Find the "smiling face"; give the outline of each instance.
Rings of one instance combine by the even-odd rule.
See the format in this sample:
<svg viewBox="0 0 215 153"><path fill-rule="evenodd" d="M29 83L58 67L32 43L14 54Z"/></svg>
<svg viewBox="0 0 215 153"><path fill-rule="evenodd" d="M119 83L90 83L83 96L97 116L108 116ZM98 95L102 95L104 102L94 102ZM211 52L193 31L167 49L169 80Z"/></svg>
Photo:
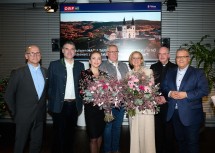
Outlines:
<svg viewBox="0 0 215 153"><path fill-rule="evenodd" d="M170 56L169 55L169 49L166 47L161 47L158 52L158 57L159 61L163 64L167 64Z"/></svg>
<svg viewBox="0 0 215 153"><path fill-rule="evenodd" d="M91 68L99 68L99 67L102 62L102 58L100 53L99 52L95 52L91 54L89 62L91 64Z"/></svg>
<svg viewBox="0 0 215 153"><path fill-rule="evenodd" d="M107 51L106 54L107 55L109 60L115 63L116 62L118 62L118 50L117 46L113 45L111 46L109 46Z"/></svg>
<svg viewBox="0 0 215 153"><path fill-rule="evenodd" d="M190 58L189 53L187 50L181 49L182 50L178 50L176 54L176 62L179 68L182 69L183 69L188 66L190 62Z"/></svg>
<svg viewBox="0 0 215 153"><path fill-rule="evenodd" d="M135 51L130 55L129 60L129 62L132 67L136 70L137 70L142 66L143 62L143 57L141 53L136 51Z"/></svg>
<svg viewBox="0 0 215 153"><path fill-rule="evenodd" d="M62 49L62 54L63 52L64 57L66 60L70 60L73 59L74 55L75 57L75 52L76 50L74 45L70 44L65 44Z"/></svg>
<svg viewBox="0 0 215 153"><path fill-rule="evenodd" d="M38 66L41 59L41 55L39 47L35 45L32 45L26 48L26 50L25 57L28 63L36 67Z"/></svg>

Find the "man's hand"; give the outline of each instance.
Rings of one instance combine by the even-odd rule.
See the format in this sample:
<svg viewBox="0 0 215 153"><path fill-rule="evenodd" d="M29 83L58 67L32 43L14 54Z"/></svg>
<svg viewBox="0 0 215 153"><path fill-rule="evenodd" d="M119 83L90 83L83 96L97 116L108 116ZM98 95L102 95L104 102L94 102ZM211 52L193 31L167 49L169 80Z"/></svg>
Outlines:
<svg viewBox="0 0 215 153"><path fill-rule="evenodd" d="M174 99L183 99L187 97L187 93L186 92L172 91L170 93L170 97Z"/></svg>
<svg viewBox="0 0 215 153"><path fill-rule="evenodd" d="M156 102L161 105L167 102L164 96L159 96L155 97Z"/></svg>

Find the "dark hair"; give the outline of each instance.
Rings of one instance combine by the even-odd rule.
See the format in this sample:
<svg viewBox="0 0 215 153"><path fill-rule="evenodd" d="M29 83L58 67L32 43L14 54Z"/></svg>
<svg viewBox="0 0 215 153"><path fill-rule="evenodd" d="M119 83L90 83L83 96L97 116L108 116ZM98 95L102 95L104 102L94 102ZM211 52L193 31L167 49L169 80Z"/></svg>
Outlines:
<svg viewBox="0 0 215 153"><path fill-rule="evenodd" d="M89 59L91 59L92 55L96 53L99 53L97 54L101 55L101 52L98 50L94 49L90 54Z"/></svg>
<svg viewBox="0 0 215 153"><path fill-rule="evenodd" d="M63 49L65 45L68 44L69 44L75 47L76 49L75 44L73 41L67 40L69 41L64 42L63 46L62 47Z"/></svg>

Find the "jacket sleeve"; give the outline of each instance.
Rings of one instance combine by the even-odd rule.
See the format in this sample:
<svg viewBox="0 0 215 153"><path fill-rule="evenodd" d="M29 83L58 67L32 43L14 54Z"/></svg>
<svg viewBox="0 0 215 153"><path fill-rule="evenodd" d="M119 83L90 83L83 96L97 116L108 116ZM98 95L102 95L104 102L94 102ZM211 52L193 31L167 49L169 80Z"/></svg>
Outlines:
<svg viewBox="0 0 215 153"><path fill-rule="evenodd" d="M9 82L8 83L6 90L4 100L5 98L6 104L7 104L10 111L12 117L14 117L16 113L16 94L18 85L18 81L19 79L18 74L16 70L13 70L11 73Z"/></svg>

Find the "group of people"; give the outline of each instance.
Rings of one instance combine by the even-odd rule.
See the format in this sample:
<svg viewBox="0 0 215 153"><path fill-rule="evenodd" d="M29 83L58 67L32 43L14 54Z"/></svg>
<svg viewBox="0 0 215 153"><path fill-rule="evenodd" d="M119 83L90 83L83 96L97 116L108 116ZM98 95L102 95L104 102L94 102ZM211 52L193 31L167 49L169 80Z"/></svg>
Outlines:
<svg viewBox="0 0 215 153"><path fill-rule="evenodd" d="M176 140L178 147L179 153L199 153L199 146L198 148L200 126L203 120L203 111L201 98L208 94L208 86L206 78L203 71L189 66L190 58L188 50L184 49L180 49L176 51L176 65L169 61L170 55L168 47L161 47L158 52L158 62L151 65L150 69L143 66L144 58L140 51L133 51L129 57L129 63L131 70L126 63L118 61L118 47L115 45L108 45L106 53L108 59L102 63L102 57L100 52L96 50L92 51L89 58L90 69L85 70L84 64L74 59L75 53L75 44L70 41L66 41L62 48L63 58L50 63L48 70L40 66L41 54L39 47L35 45L31 45L26 48L25 55L27 62L26 66L20 68L12 72L5 95L6 104L7 103L16 124L16 132L14 153L23 153L26 143L30 135L30 142L29 153L39 153L41 149L43 133L43 129L46 117L46 99L48 96L48 110L52 117L53 123L54 135L52 153L74 153L73 147L75 138L75 132L78 116L82 110L82 105L84 104L85 117L87 133L90 140L90 153L100 153L102 144L104 153L120 153L120 139L121 127L125 112L124 108L113 108L112 111L114 118L113 122L104 122L104 111L91 103L84 103L82 98L84 94L80 93L80 84L87 88L88 85L86 79L93 81L102 76L106 77L111 76L120 80L138 72L150 76L155 84L160 83L160 92L165 99L161 99L159 105L161 111L157 114L149 111L141 112L137 109L135 117L129 117L130 139L130 153L175 153L174 142Z"/></svg>

